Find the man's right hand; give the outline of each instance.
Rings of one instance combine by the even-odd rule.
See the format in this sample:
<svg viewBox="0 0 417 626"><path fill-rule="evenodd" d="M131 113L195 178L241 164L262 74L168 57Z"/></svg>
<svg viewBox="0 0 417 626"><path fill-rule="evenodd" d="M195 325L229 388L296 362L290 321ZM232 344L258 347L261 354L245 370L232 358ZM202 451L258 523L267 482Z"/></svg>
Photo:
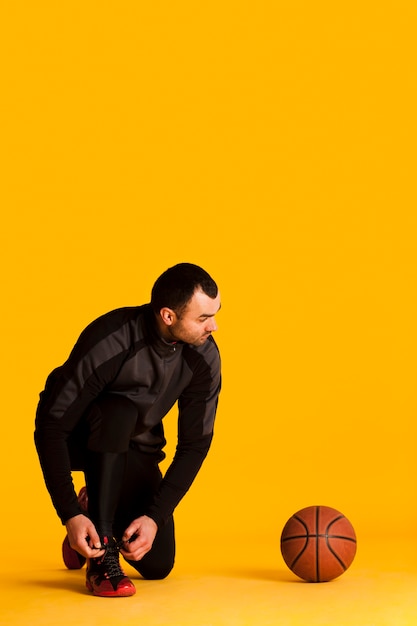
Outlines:
<svg viewBox="0 0 417 626"><path fill-rule="evenodd" d="M67 520L65 524L67 531L70 546L80 554L87 558L96 558L104 555L105 550L101 549L101 541L94 525L90 519L82 514L79 514Z"/></svg>

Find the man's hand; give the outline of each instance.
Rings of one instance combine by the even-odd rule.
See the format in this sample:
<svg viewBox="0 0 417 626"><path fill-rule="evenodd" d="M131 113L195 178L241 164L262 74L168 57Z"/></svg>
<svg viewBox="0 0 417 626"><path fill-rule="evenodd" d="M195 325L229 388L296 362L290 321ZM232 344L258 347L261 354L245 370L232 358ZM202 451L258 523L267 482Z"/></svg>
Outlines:
<svg viewBox="0 0 417 626"><path fill-rule="evenodd" d="M70 546L80 554L88 558L94 558L102 556L105 551L101 549L101 543L100 538L92 521L87 517L81 514L79 514L66 521L66 527Z"/></svg>
<svg viewBox="0 0 417 626"><path fill-rule="evenodd" d="M157 525L154 520L146 516L141 516L133 521L127 529L126 529L122 539L123 543L123 547L120 551L127 560L140 561L151 548L158 529Z"/></svg>

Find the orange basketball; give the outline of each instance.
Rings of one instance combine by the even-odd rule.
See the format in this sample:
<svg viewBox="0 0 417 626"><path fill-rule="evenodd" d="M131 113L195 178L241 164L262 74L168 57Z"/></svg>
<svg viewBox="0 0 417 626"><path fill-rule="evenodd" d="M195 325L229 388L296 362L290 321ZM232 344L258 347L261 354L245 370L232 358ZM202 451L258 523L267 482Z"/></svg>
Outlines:
<svg viewBox="0 0 417 626"><path fill-rule="evenodd" d="M291 571L299 577L309 582L324 582L329 581L343 574L351 564L355 556L356 550L356 536L352 525L344 515L335 509L325 506L311 506L298 511L288 520L283 529L281 537L281 551L285 562Z"/></svg>

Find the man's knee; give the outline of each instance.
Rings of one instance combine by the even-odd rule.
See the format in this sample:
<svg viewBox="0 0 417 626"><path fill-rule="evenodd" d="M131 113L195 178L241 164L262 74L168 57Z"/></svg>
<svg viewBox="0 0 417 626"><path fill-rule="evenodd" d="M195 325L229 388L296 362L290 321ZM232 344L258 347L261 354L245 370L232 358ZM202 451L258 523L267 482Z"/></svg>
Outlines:
<svg viewBox="0 0 417 626"><path fill-rule="evenodd" d="M143 578L147 580L160 580L165 578L169 575L172 570L174 565L174 561L162 564L163 563L148 563L141 561L132 561L128 560L127 562L135 569L136 569Z"/></svg>

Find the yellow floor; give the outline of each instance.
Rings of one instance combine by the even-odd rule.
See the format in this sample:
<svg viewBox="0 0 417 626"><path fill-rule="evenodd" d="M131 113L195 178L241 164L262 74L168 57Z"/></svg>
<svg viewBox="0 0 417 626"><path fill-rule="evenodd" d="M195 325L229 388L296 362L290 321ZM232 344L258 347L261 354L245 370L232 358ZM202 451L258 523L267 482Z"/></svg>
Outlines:
<svg viewBox="0 0 417 626"><path fill-rule="evenodd" d="M79 626L135 625L148 626L172 625L185 626L329 625L334 626L417 626L417 544L410 541L381 541L363 540L351 568L340 578L329 583L311 584L300 581L289 572L281 558L276 538L248 545L240 538L229 538L217 541L183 537L179 539L177 564L171 576L163 581L145 581L135 578L137 593L132 598L110 599L92 597L84 587L85 571L66 571L60 561L59 546L49 555L38 553L34 545L30 554L2 562L4 571L0 617L1 624L54 626L72 624ZM126 570L130 575L134 572L127 566Z"/></svg>

